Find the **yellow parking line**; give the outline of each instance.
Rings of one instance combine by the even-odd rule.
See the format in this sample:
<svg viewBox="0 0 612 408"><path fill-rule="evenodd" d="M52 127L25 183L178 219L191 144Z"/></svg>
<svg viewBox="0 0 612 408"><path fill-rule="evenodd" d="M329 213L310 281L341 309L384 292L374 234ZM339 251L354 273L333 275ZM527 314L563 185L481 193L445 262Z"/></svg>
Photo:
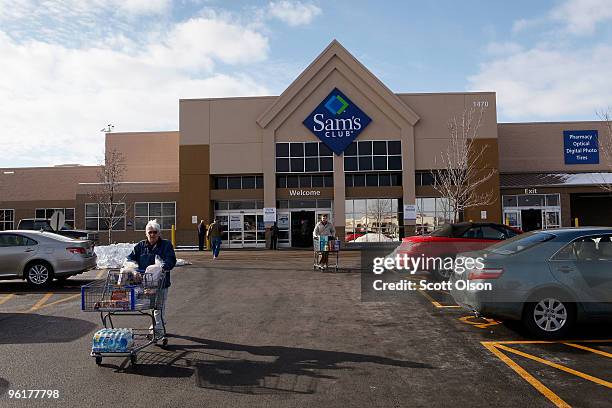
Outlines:
<svg viewBox="0 0 612 408"><path fill-rule="evenodd" d="M54 294L52 293L48 293L44 295L42 299L40 299L30 310L29 308L29 312L37 310L42 307L42 305Z"/></svg>
<svg viewBox="0 0 612 408"><path fill-rule="evenodd" d="M512 369L521 377L531 385L539 392L551 401L556 406L560 408L572 408L566 402L542 383L530 374L524 369L503 353L497 349L495 342L481 342L482 345Z"/></svg>
<svg viewBox="0 0 612 408"><path fill-rule="evenodd" d="M599 350L573 343L564 343L562 344L580 349L587 351L604 356L610 358L612 358L612 354Z"/></svg>
<svg viewBox="0 0 612 408"><path fill-rule="evenodd" d="M482 329L495 325L498 325L502 322L489 318L482 317L482 319L486 321L484 322L485 323L472 321L472 319L476 318L476 316L472 315L467 315L469 316L464 316L458 319L464 323L469 324Z"/></svg>
<svg viewBox="0 0 612 408"><path fill-rule="evenodd" d="M454 305L443 305L436 301L428 294L426 292L419 289L418 292L422 294L425 297L437 308L459 308L462 306Z"/></svg>
<svg viewBox="0 0 612 408"><path fill-rule="evenodd" d="M13 297L16 296L13 294L9 294L0 299L0 305L4 304L5 303Z"/></svg>
<svg viewBox="0 0 612 408"><path fill-rule="evenodd" d="M500 341L491 342L491 343L498 344L546 344L567 343L569 342L574 343L612 343L612 339L593 339L589 340L522 340Z"/></svg>
<svg viewBox="0 0 612 408"><path fill-rule="evenodd" d="M532 360L566 372L575 375L579 377L609 388L612 388L612 383L604 380L581 372L562 365L541 358L503 345L497 344L496 347L503 350L507 351Z"/></svg>
<svg viewBox="0 0 612 408"><path fill-rule="evenodd" d="M51 303L45 304L39 307L38 310L48 307L74 299L81 296L80 292L79 294L72 295L62 299L55 301Z"/></svg>

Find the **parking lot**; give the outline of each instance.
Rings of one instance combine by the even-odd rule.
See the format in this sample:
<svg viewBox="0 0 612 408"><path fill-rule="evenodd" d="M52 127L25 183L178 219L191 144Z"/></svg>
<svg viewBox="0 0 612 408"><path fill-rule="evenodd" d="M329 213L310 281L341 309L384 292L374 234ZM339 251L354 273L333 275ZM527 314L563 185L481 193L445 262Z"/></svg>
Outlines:
<svg viewBox="0 0 612 408"><path fill-rule="evenodd" d="M54 287L44 292L32 292L20 281L0 281L0 406L27 406L28 402L9 397L9 390L58 390L59 397L45 402L65 406L101 405L196 406L381 406L517 406L544 407L555 406L608 407L612 398L612 327L582 326L569 338L562 341L540 341L526 337L518 324L473 316L456 306L446 291L410 292L402 302L361 302L359 252L342 252L340 271L332 274L312 270L312 253L307 251L223 251L219 260L211 261L209 253L180 253L194 264L174 269L167 310L169 345L165 350L154 346L143 351L135 368L124 358L107 358L99 368L89 356L92 334L100 327L99 314L80 312L80 285L104 276L104 271L92 271L69 280L65 287ZM141 320L124 318L118 326L128 327Z"/></svg>

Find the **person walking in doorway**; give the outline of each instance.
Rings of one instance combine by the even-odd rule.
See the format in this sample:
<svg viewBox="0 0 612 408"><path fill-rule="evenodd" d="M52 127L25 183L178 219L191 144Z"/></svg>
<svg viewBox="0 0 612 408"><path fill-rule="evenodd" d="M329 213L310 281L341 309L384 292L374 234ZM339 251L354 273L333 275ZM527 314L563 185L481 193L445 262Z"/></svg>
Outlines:
<svg viewBox="0 0 612 408"><path fill-rule="evenodd" d="M207 230L204 220L201 220L200 223L197 228L198 234L198 243L199 251L203 251L204 250L204 246Z"/></svg>
<svg viewBox="0 0 612 408"><path fill-rule="evenodd" d="M276 222L274 222L274 223L270 228L271 248L271 249L276 250L277 248L279 230Z"/></svg>
<svg viewBox="0 0 612 408"><path fill-rule="evenodd" d="M216 217L213 222L209 225L206 236L210 241L213 254L213 260L218 258L220 250L221 242L221 227Z"/></svg>

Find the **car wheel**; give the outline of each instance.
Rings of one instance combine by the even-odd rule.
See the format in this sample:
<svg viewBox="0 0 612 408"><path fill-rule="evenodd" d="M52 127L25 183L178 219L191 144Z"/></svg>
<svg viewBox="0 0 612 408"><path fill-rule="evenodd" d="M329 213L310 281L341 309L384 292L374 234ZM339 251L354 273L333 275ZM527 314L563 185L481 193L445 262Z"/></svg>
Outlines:
<svg viewBox="0 0 612 408"><path fill-rule="evenodd" d="M437 268L437 266L434 266L434 269L432 269L431 273L434 279L438 281L448 281L451 277L453 273L453 269L449 270L442 268ZM454 258L453 256L446 255L444 256L439 256L440 259L446 259L447 257Z"/></svg>
<svg viewBox="0 0 612 408"><path fill-rule="evenodd" d="M48 263L44 262L35 262L28 265L26 269L25 276L26 280L31 287L38 288L48 287L53 280L53 273L52 269Z"/></svg>
<svg viewBox="0 0 612 408"><path fill-rule="evenodd" d="M527 304L523 316L523 322L529 331L538 337L551 339L564 337L571 329L575 320L575 304L564 300L560 300L555 296L543 296L535 301Z"/></svg>

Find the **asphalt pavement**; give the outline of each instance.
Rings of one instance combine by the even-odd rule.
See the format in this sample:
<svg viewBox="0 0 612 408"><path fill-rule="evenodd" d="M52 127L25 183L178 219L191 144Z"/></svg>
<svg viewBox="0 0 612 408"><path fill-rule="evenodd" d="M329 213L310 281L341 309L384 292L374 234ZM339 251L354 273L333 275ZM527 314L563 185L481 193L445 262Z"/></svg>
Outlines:
<svg viewBox="0 0 612 408"><path fill-rule="evenodd" d="M399 302L362 302L359 252L342 252L337 274L312 270L312 252L291 250L271 251L223 251L215 262L208 253L180 253L194 264L174 269L167 307L168 348L151 346L140 353L135 367L125 358L105 358L99 367L89 355L92 334L100 328L100 315L80 311L80 285L104 276L104 271L94 271L68 280L66 287L35 292L19 281L0 281L0 406L59 406L63 407L108 406L155 407L467 407L539 407L562 406L609 407L612 396L612 329L600 326L581 327L573 337L563 342L540 342L526 337L518 325L474 317L456 306L446 292L410 292ZM14 398L16 390L57 390L58 398ZM129 316L115 320L118 327L149 326L146 318Z"/></svg>

